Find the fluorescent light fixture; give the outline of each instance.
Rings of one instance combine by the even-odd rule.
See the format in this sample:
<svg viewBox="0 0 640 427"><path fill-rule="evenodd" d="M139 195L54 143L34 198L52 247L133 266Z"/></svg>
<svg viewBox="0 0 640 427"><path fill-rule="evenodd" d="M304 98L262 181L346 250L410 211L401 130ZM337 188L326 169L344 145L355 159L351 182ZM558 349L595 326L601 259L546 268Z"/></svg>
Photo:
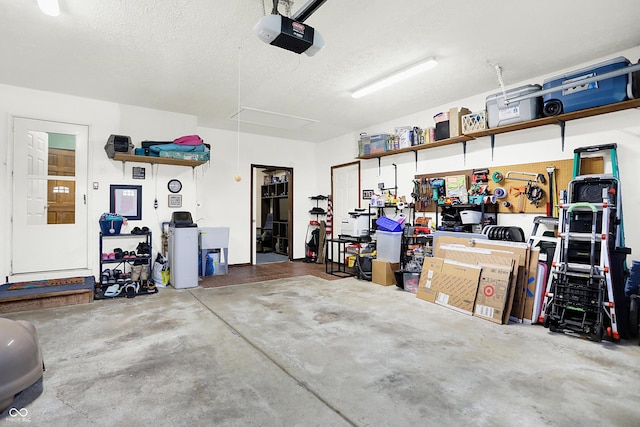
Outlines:
<svg viewBox="0 0 640 427"><path fill-rule="evenodd" d="M58 0L38 0L37 2L39 7L44 14L55 17L60 15L60 10Z"/></svg>
<svg viewBox="0 0 640 427"><path fill-rule="evenodd" d="M372 93L418 74L425 71L433 68L437 65L437 61L431 57L407 68L376 81L359 89L352 93L353 98L359 98Z"/></svg>

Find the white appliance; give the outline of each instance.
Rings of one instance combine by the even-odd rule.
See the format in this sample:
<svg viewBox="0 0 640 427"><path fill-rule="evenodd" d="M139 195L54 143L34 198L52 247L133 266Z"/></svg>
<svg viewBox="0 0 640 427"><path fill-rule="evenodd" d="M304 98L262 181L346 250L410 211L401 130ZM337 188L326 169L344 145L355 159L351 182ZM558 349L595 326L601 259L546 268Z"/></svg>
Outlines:
<svg viewBox="0 0 640 427"><path fill-rule="evenodd" d="M169 257L170 283L174 288L179 289L197 287L199 275L198 267L199 251L198 247L199 235L197 224L193 223L189 212L173 212L172 216L172 220L169 225Z"/></svg>
<svg viewBox="0 0 640 427"><path fill-rule="evenodd" d="M345 236L358 237L368 236L370 227L369 223L370 219L370 213L359 212L349 212L350 217L341 220L341 227L340 234Z"/></svg>

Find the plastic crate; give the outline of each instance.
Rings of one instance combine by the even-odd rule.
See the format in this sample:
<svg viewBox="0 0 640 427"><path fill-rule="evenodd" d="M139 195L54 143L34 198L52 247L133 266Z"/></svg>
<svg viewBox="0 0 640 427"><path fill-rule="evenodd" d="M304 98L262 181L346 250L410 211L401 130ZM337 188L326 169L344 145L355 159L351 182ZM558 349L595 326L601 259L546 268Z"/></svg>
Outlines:
<svg viewBox="0 0 640 427"><path fill-rule="evenodd" d="M473 113L462 116L462 133L465 134L478 131L485 130L487 129L486 111L484 110L482 111Z"/></svg>

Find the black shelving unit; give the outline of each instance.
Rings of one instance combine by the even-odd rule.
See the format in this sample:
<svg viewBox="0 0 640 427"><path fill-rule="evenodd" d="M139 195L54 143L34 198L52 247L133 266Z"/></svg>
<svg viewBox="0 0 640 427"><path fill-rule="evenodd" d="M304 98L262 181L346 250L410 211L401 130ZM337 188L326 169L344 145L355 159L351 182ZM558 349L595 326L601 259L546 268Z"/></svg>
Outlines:
<svg viewBox="0 0 640 427"><path fill-rule="evenodd" d="M473 228L474 224L463 224L460 215L460 211L469 210L480 211L482 214L482 224L485 224L486 214L491 213L495 216L495 220L486 224L496 225L497 221L497 216L498 204L436 204L435 217L436 230L463 232L473 232ZM443 215L443 221L440 221L439 214ZM447 216L446 221L444 217Z"/></svg>
<svg viewBox="0 0 640 427"><path fill-rule="evenodd" d="M315 206L309 212L310 215L316 219L310 220L305 238L305 262L317 262L324 245L326 236L320 236L320 223L321 217L324 217L328 213L325 209L320 207L320 202L328 200L328 196L320 195L308 197L315 202ZM313 241L313 234L315 230L318 230L318 237L315 242L315 246L309 243Z"/></svg>
<svg viewBox="0 0 640 427"><path fill-rule="evenodd" d="M280 254L289 255L289 220L291 216L290 208L289 189L289 179L282 181L261 185L261 211L262 213L261 224L265 223L267 214L272 212L273 218L272 222L273 224L272 238L274 251Z"/></svg>
<svg viewBox="0 0 640 427"><path fill-rule="evenodd" d="M119 279L111 278L104 282L103 272L107 269L114 270L120 270L125 277L130 274L134 265L140 265L147 269L146 277L151 277L152 271L152 233L150 232L139 234L104 234L100 231L99 236L99 250L100 258L99 262L101 275L99 284L102 296L105 290L110 286L116 283L120 283L124 284L126 279ZM103 258L105 253L112 253L115 247L127 247L123 250L134 255L124 258L108 259ZM153 294L158 292L156 286L152 290L148 290L147 281L140 280L140 286L137 295ZM140 256L136 251L138 244L143 242L148 245L149 252L149 256ZM105 252L105 241L113 243L113 248L108 245ZM123 291L118 296L125 296ZM132 240L138 239L137 243Z"/></svg>

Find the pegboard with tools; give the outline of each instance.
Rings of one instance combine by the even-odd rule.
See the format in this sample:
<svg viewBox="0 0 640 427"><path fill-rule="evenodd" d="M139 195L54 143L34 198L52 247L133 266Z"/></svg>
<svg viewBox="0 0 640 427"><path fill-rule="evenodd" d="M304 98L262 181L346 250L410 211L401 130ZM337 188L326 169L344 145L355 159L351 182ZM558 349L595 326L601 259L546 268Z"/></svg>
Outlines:
<svg viewBox="0 0 640 427"><path fill-rule="evenodd" d="M482 198L482 203L494 203L498 205L498 213L525 213L556 216L559 191L566 190L572 178L573 159L511 165L495 167L484 169L466 170L415 175L414 180L414 198L417 212L434 212L439 197L445 189L445 180L447 176L463 175L467 177L468 189L477 181L478 172L486 173L487 183L486 191L490 196ZM604 159L600 157L588 157L582 159L581 168L582 174L601 174L604 170ZM549 194L553 194L552 201Z"/></svg>

